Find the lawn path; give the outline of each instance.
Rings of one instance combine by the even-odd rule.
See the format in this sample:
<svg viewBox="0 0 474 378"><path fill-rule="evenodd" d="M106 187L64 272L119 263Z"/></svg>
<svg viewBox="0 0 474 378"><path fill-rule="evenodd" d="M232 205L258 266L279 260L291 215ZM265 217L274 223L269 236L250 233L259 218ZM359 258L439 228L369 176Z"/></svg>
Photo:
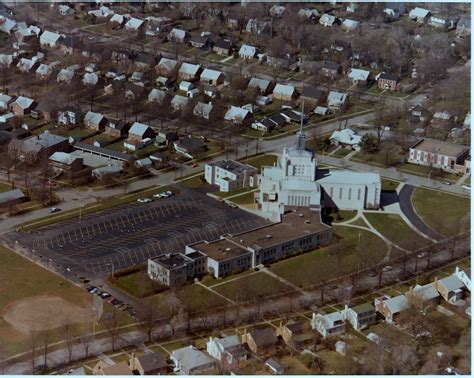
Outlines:
<svg viewBox="0 0 474 378"><path fill-rule="evenodd" d="M209 291L225 300L230 303L235 305L236 303L223 295L220 293L216 291L211 288L204 285L200 282L198 280L197 284L202 287ZM228 282L227 280L226 283Z"/></svg>
<svg viewBox="0 0 474 378"><path fill-rule="evenodd" d="M263 272L272 277L289 286L303 294L308 294L308 293L304 291L304 290L290 282L286 280L281 277L270 271L265 267L263 268L261 268L260 271Z"/></svg>

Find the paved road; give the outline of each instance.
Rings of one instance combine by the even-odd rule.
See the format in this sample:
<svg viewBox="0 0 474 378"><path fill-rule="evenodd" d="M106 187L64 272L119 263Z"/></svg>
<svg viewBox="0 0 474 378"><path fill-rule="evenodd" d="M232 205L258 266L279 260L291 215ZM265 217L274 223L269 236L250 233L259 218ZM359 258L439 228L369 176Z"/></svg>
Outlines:
<svg viewBox="0 0 474 378"><path fill-rule="evenodd" d="M426 223L419 217L414 208L412 201L412 196L416 188L411 185L404 185L399 193L399 200L400 208L404 215L409 219L411 223L423 233L431 238L439 241L444 237L436 232L426 225Z"/></svg>

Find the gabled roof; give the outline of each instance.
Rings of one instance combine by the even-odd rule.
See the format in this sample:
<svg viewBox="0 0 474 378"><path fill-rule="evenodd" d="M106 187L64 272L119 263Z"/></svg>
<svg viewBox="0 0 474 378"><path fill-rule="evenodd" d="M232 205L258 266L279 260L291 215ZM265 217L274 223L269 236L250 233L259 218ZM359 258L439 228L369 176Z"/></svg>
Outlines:
<svg viewBox="0 0 474 378"><path fill-rule="evenodd" d="M197 75L198 72L201 67L201 66L197 64L193 64L184 62L181 66L179 70L179 73L182 73L192 75Z"/></svg>
<svg viewBox="0 0 474 378"><path fill-rule="evenodd" d="M375 309L373 305L369 303L363 303L363 304L350 308L350 310L359 315L360 314L366 313L369 312L375 312Z"/></svg>
<svg viewBox="0 0 474 378"><path fill-rule="evenodd" d="M109 22L115 22L121 24L123 24L126 18L125 19L125 15L118 14L114 14L109 20Z"/></svg>
<svg viewBox="0 0 474 378"><path fill-rule="evenodd" d="M188 34L185 30L180 29L176 28L173 28L168 35L168 38L171 39L184 40Z"/></svg>
<svg viewBox="0 0 474 378"><path fill-rule="evenodd" d="M88 111L85 116L84 119L84 121L95 125L99 125L105 118L103 114L99 113L91 112L93 111Z"/></svg>
<svg viewBox="0 0 474 378"><path fill-rule="evenodd" d="M291 96L293 95L295 91L295 87L294 87L290 85L286 85L278 83L277 83L273 91L274 94L277 93L289 96Z"/></svg>
<svg viewBox="0 0 474 378"><path fill-rule="evenodd" d="M449 292L464 288L465 286L461 280L454 274L452 275L439 280L438 282L444 286L446 287L446 288Z"/></svg>
<svg viewBox="0 0 474 378"><path fill-rule="evenodd" d="M327 101L328 105L335 104L339 104L345 101L347 97L347 94L334 91L331 91L328 96L328 97Z"/></svg>
<svg viewBox="0 0 474 378"><path fill-rule="evenodd" d="M330 140L336 140L340 143L350 145L358 145L361 141L362 139L363 138L351 129L343 129L345 130L338 131L338 130L334 131L330 138Z"/></svg>
<svg viewBox="0 0 474 378"><path fill-rule="evenodd" d="M152 66L154 65L156 61L154 56L150 54L139 52L134 61L140 63L146 64Z"/></svg>
<svg viewBox="0 0 474 378"><path fill-rule="evenodd" d="M233 42L229 39L219 38L215 41L214 46L215 47L216 47L224 49L231 49L233 45Z"/></svg>
<svg viewBox="0 0 474 378"><path fill-rule="evenodd" d="M224 119L230 121L239 120L243 120L250 114L249 110L244 109L240 107L232 106L231 106L224 116Z"/></svg>
<svg viewBox="0 0 474 378"><path fill-rule="evenodd" d="M171 71L176 68L176 66L180 63L177 61L172 59L164 58L165 57L161 58L157 66L158 67L166 69L167 71Z"/></svg>
<svg viewBox="0 0 474 378"><path fill-rule="evenodd" d="M200 102L198 102L194 108L193 110L193 114L205 117L208 117L210 114L213 108L213 105L211 104Z"/></svg>
<svg viewBox="0 0 474 378"><path fill-rule="evenodd" d="M313 99L320 99L322 95L322 91L315 87L305 85L303 88L302 92L302 96L305 97Z"/></svg>
<svg viewBox="0 0 474 378"><path fill-rule="evenodd" d="M73 36L68 36L64 37L61 37L59 40L59 44L61 45L69 48L82 49L84 46L81 40L82 39L71 37Z"/></svg>
<svg viewBox="0 0 474 378"><path fill-rule="evenodd" d="M137 18L133 18L133 17L129 19L125 25L126 28L135 29L137 29L141 27L144 22L143 20Z"/></svg>
<svg viewBox="0 0 474 378"><path fill-rule="evenodd" d="M171 104L174 105L184 106L189 102L189 98L184 96L179 95L175 95L171 101Z"/></svg>
<svg viewBox="0 0 474 378"><path fill-rule="evenodd" d="M147 372L151 372L158 369L164 368L168 365L167 364L165 359L161 353L155 352L156 353L151 353L143 355L139 357L136 357L139 362L145 373L146 374Z"/></svg>
<svg viewBox="0 0 474 378"><path fill-rule="evenodd" d="M425 9L423 8L417 7L410 11L409 17L412 18L424 18L430 14L430 10Z"/></svg>
<svg viewBox="0 0 474 378"><path fill-rule="evenodd" d="M16 25L16 23L15 21L8 18L5 18L0 16L0 30L6 32L6 33L10 33Z"/></svg>
<svg viewBox="0 0 474 378"><path fill-rule="evenodd" d="M306 17L308 18L315 17L319 16L319 12L315 9L303 8L298 11L298 15L301 17Z"/></svg>
<svg viewBox="0 0 474 378"><path fill-rule="evenodd" d="M198 36L200 35L191 37L190 42L198 44L206 45L209 41L209 36L206 35L202 36Z"/></svg>
<svg viewBox="0 0 474 378"><path fill-rule="evenodd" d="M323 314L317 314L315 319L320 322L324 329L328 330L341 325L344 324L344 320L340 311L337 311L332 313L321 315Z"/></svg>
<svg viewBox="0 0 474 378"><path fill-rule="evenodd" d="M223 74L222 72L206 68L201 74L200 79L202 80L211 81L216 80Z"/></svg>
<svg viewBox="0 0 474 378"><path fill-rule="evenodd" d="M389 311L393 314L395 314L408 309L410 308L410 305L405 295L402 294L395 297L384 300L385 304Z"/></svg>
<svg viewBox="0 0 474 378"><path fill-rule="evenodd" d="M150 129L152 129L148 125L137 122L134 122L132 126L129 131L129 135L132 134L137 135L141 137Z"/></svg>
<svg viewBox="0 0 474 378"><path fill-rule="evenodd" d="M153 88L149 94L148 99L149 100L157 100L161 101L167 96L167 92L154 88Z"/></svg>
<svg viewBox="0 0 474 378"><path fill-rule="evenodd" d="M346 19L342 24L342 26L348 29L353 29L359 26L360 22L354 20L348 19Z"/></svg>
<svg viewBox="0 0 474 378"><path fill-rule="evenodd" d="M319 22L321 24L327 24L331 25L336 21L336 17L332 15L327 14L323 14L320 19Z"/></svg>
<svg viewBox="0 0 474 378"><path fill-rule="evenodd" d="M390 81L394 81L398 82L400 79L397 75L393 74L391 74L383 72L379 75L378 79L382 79Z"/></svg>
<svg viewBox="0 0 474 378"><path fill-rule="evenodd" d="M174 350L171 354L171 357L178 361L179 365L183 367L183 370L188 372L201 366L211 364L215 361L214 360L201 351L190 345L186 347Z"/></svg>
<svg viewBox="0 0 474 378"><path fill-rule="evenodd" d="M352 68L348 76L349 78L357 80L363 81L367 80L370 74L370 71L360 69L356 69Z"/></svg>
<svg viewBox="0 0 474 378"><path fill-rule="evenodd" d="M61 152L55 152L50 156L49 160L69 165L73 163L76 160L81 158L78 156L73 155L69 153Z"/></svg>
<svg viewBox="0 0 474 378"><path fill-rule="evenodd" d="M263 328L257 328L250 331L250 335L253 340L258 348L265 348L276 344L278 340L272 327L267 327Z"/></svg>
<svg viewBox="0 0 474 378"><path fill-rule="evenodd" d="M330 61L324 61L322 67L322 68L330 70L336 70L336 71L340 69L340 64Z"/></svg>
<svg viewBox="0 0 474 378"><path fill-rule="evenodd" d="M42 42L55 43L61 38L61 35L57 33L48 31L44 31L41 35L40 38Z"/></svg>
<svg viewBox="0 0 474 378"><path fill-rule="evenodd" d="M11 190L0 193L0 204L15 200L21 199L26 197L24 193L19 189L14 189L12 190Z"/></svg>
<svg viewBox="0 0 474 378"><path fill-rule="evenodd" d="M262 79L256 77L252 77L248 85L250 87L256 87L260 89L262 91L266 91L270 85L270 80Z"/></svg>
<svg viewBox="0 0 474 378"><path fill-rule="evenodd" d="M27 109L33 105L34 101L35 100L26 97L20 96L15 100L14 104L15 103L23 109Z"/></svg>

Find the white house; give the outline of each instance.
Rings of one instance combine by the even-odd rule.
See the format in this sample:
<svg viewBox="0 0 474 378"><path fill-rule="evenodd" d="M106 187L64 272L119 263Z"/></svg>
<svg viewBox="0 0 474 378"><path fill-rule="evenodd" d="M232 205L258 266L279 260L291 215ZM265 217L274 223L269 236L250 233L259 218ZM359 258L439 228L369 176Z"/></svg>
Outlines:
<svg viewBox="0 0 474 378"><path fill-rule="evenodd" d="M156 103L161 104L168 95L169 94L165 91L154 88L150 91L150 92L148 96L148 102L152 103L152 102Z"/></svg>
<svg viewBox="0 0 474 378"><path fill-rule="evenodd" d="M332 15L327 14L323 14L320 19L319 22L322 26L328 27L332 27L336 21L336 17Z"/></svg>
<svg viewBox="0 0 474 378"><path fill-rule="evenodd" d="M179 95L175 95L171 101L171 105L173 109L178 110L182 109L188 104L189 100L189 98L184 96Z"/></svg>
<svg viewBox="0 0 474 378"><path fill-rule="evenodd" d="M57 47L59 40L61 37L61 35L57 33L48 31L45 31L41 34L40 39L40 44L44 47L48 47L53 48Z"/></svg>
<svg viewBox="0 0 474 378"><path fill-rule="evenodd" d="M368 303L363 304L350 308L346 305L345 308L342 312L343 318L349 322L355 330L360 330L376 322L376 315L375 308L372 304Z"/></svg>
<svg viewBox="0 0 474 378"><path fill-rule="evenodd" d="M334 131L330 138L331 143L337 146L341 146L346 147L353 149L358 150L360 149L360 145L362 138L361 136L351 129L345 129L340 131L338 130Z"/></svg>
<svg viewBox="0 0 474 378"><path fill-rule="evenodd" d="M296 95L296 88L291 85L286 85L278 83L277 83L274 89L272 94L274 99L278 99L287 101L291 101Z"/></svg>
<svg viewBox="0 0 474 378"><path fill-rule="evenodd" d="M131 17L125 24L125 29L129 30L130 31L137 31L144 25L144 21L140 19Z"/></svg>
<svg viewBox="0 0 474 378"><path fill-rule="evenodd" d="M195 87L194 84L188 81L182 80L179 85L179 90L185 92L187 92L191 90Z"/></svg>
<svg viewBox="0 0 474 378"><path fill-rule="evenodd" d="M95 73L92 73L86 72L83 77L83 79L82 81L84 85L88 85L93 86L97 84L99 80L99 76Z"/></svg>
<svg viewBox="0 0 474 378"><path fill-rule="evenodd" d="M337 109L342 107L346 104L347 98L347 94L334 91L331 91L328 96L327 101L328 107L333 109L335 108Z"/></svg>
<svg viewBox="0 0 474 378"><path fill-rule="evenodd" d="M417 7L410 11L409 16L410 19L419 23L426 23L428 20L431 14L432 13L428 10L423 8Z"/></svg>
<svg viewBox="0 0 474 378"><path fill-rule="evenodd" d="M248 110L241 107L231 106L230 106L229 110L225 113L224 119L227 121L233 122L235 124L240 124L244 122L247 118L251 116L251 112Z"/></svg>
<svg viewBox="0 0 474 378"><path fill-rule="evenodd" d="M75 14L75 10L67 5L59 5L58 8L58 12L62 15L64 16L69 15Z"/></svg>
<svg viewBox="0 0 474 378"><path fill-rule="evenodd" d="M244 44L240 47L238 55L240 55L238 56L244 59L251 59L255 58L257 52L257 48L253 46Z"/></svg>
<svg viewBox="0 0 474 378"><path fill-rule="evenodd" d="M210 337L210 338L206 345L206 350L209 355L215 359L219 361L225 361L230 364L234 364L247 359L247 351L241 344L237 335L220 338L216 338Z"/></svg>
<svg viewBox="0 0 474 378"><path fill-rule="evenodd" d="M257 185L257 175L258 171L255 167L232 160L222 160L216 162L206 163L205 168L205 179L209 184L218 186L221 192L227 192L246 187L253 187Z"/></svg>
<svg viewBox="0 0 474 378"><path fill-rule="evenodd" d="M353 20L349 19L345 19L342 24L342 28L348 31L356 29L360 24L360 22Z"/></svg>
<svg viewBox="0 0 474 378"><path fill-rule="evenodd" d="M316 330L318 332L325 338L339 335L345 333L345 322L341 312L337 311L329 314L317 314L313 313L313 316L311 322L312 329Z"/></svg>
<svg viewBox="0 0 474 378"><path fill-rule="evenodd" d="M10 104L13 100L14 99L10 96L6 94L0 92L0 109L5 110L7 110Z"/></svg>
<svg viewBox="0 0 474 378"><path fill-rule="evenodd" d="M217 366L215 360L193 346L189 346L172 351L170 358L176 366L176 370L186 375L197 374L210 371Z"/></svg>
<svg viewBox="0 0 474 378"><path fill-rule="evenodd" d="M212 110L213 112L213 107L212 103L208 103L198 102L195 106L193 110L193 114L198 117L201 117L208 120L211 118Z"/></svg>
<svg viewBox="0 0 474 378"><path fill-rule="evenodd" d="M368 80L370 76L370 71L359 69L355 69L353 67L348 75L349 80L350 79L353 84L363 83L367 83Z"/></svg>

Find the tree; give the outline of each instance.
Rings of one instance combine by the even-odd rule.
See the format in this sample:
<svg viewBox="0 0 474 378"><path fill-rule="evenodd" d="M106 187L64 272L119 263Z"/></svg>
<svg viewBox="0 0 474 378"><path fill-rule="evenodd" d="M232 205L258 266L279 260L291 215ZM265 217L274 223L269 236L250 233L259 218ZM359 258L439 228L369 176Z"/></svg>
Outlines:
<svg viewBox="0 0 474 378"><path fill-rule="evenodd" d="M36 364L36 352L38 345L38 336L36 331L32 331L30 335L30 348L31 368L33 374L35 372Z"/></svg>
<svg viewBox="0 0 474 378"><path fill-rule="evenodd" d="M40 337L42 344L43 349L44 365L47 366L48 366L47 360L49 343L50 343L50 337L49 332L50 331L47 330L43 331Z"/></svg>
<svg viewBox="0 0 474 378"><path fill-rule="evenodd" d="M374 154L378 152L379 146L378 142L376 137L370 134L366 134L362 137L361 142L361 147L362 151L366 154Z"/></svg>
<svg viewBox="0 0 474 378"><path fill-rule="evenodd" d="M70 320L66 319L63 324L62 327L62 332L64 336L66 344L67 354L68 359L67 360L68 363L72 363L71 362L73 358L73 354L74 340L72 334L72 324Z"/></svg>
<svg viewBox="0 0 474 378"><path fill-rule="evenodd" d="M111 314L110 312L110 317L104 321L104 325L107 331L110 338L112 351L116 350L117 343L120 331L120 326L118 317L118 313L115 307L114 308Z"/></svg>
<svg viewBox="0 0 474 378"><path fill-rule="evenodd" d="M143 329L147 336L147 341L151 343L153 336L153 332L157 326L157 322L159 318L159 314L157 310L157 302L156 298L152 297L151 299L145 302L143 307L143 311L140 324L141 328Z"/></svg>
<svg viewBox="0 0 474 378"><path fill-rule="evenodd" d="M89 332L89 324L86 324L82 333L79 338L80 346L81 344L84 353L84 357L87 359L89 357L90 349L94 336L94 335Z"/></svg>

